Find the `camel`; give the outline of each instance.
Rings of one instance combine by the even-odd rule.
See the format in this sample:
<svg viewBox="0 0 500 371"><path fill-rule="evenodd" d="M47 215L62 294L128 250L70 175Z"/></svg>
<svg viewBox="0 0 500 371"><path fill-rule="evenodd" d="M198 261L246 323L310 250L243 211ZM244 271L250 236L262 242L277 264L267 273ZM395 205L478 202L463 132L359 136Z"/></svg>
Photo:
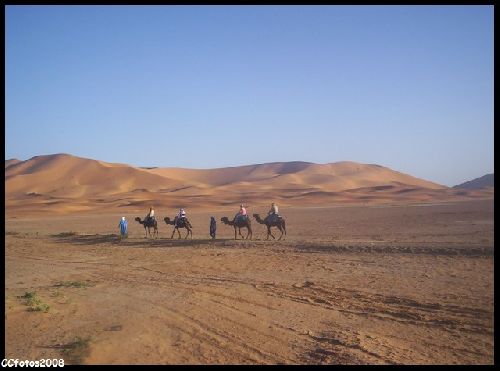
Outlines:
<svg viewBox="0 0 500 371"><path fill-rule="evenodd" d="M143 220L142 221L140 217L136 217L135 220L144 226L144 227L146 234L145 238L147 238L148 234L151 236L150 228L152 228L154 229L153 234L153 238L154 236L158 237L158 228L156 219L150 219L147 221ZM147 231L146 233L146 229L147 227Z"/></svg>
<svg viewBox="0 0 500 371"><path fill-rule="evenodd" d="M254 217L259 224L265 224L267 227L267 236L266 240L268 240L270 235L273 239L275 239L274 235L271 232L271 227L277 227L281 232L281 234L278 240L282 240L281 239L284 233L286 236L285 219L281 217L270 220L269 216L268 216L263 220L261 219L259 214L253 214Z"/></svg>
<svg viewBox="0 0 500 371"><path fill-rule="evenodd" d="M192 238L192 226L186 217L183 221L182 219L177 226L175 226L171 236L171 240L172 239L176 230L177 230L179 236L179 240L181 238L181 234L180 233L179 228L185 228L187 229L187 233L185 237L186 240L189 234L191 234L191 240ZM173 221L171 221L169 217L165 217L164 220L167 225L175 225L175 217Z"/></svg>
<svg viewBox="0 0 500 371"><path fill-rule="evenodd" d="M242 239L251 239L252 237L251 221L248 217L243 220L239 218L236 219L236 221L231 221L226 217L222 217L221 220L223 223L234 227L235 235L235 239L237 239L236 228L238 228L238 232ZM244 237L241 233L241 228L244 228L242 227L246 227L248 231L246 237Z"/></svg>

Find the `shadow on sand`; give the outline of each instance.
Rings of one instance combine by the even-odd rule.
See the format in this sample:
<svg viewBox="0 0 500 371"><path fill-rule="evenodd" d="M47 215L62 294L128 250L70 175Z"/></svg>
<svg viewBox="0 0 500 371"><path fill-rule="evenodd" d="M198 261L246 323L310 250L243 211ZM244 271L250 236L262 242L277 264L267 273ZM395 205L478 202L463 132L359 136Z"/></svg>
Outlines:
<svg viewBox="0 0 500 371"><path fill-rule="evenodd" d="M156 247L160 248L189 246L190 247L202 246L209 247L249 247L251 241L228 239L187 239L153 238L127 238L121 239L119 234L97 234L87 235L75 234L67 235L58 234L50 236L57 242L67 244L84 245L88 246L93 245L113 245L125 247Z"/></svg>
<svg viewBox="0 0 500 371"><path fill-rule="evenodd" d="M64 344L59 344L42 346L38 346L38 348L50 349L54 349L59 351L63 357L66 364L69 361L70 364L82 364L87 357L89 356L90 352L90 338L81 338L77 336L74 340L68 343ZM53 363L52 366L58 366L60 363Z"/></svg>
<svg viewBox="0 0 500 371"><path fill-rule="evenodd" d="M370 253L393 254L410 254L414 255L421 254L437 256L453 256L457 255L464 256L492 256L494 251L492 247L486 246L472 246L468 245L460 246L428 246L419 244L416 246L390 246L383 244L377 246L375 245L342 245L326 244L326 245L310 243L312 244L301 243L294 246L297 251L308 253Z"/></svg>

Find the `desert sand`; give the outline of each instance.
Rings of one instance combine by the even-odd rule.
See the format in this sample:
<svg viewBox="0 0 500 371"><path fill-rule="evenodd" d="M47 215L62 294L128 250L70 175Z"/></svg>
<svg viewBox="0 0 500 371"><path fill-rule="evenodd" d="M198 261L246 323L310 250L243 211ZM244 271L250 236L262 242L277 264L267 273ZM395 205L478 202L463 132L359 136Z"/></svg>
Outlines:
<svg viewBox="0 0 500 371"><path fill-rule="evenodd" d="M110 163L63 154L34 156L27 161L7 160L5 166L5 189L6 215L43 215L83 213L108 213L112 211L134 211L142 213L152 205L158 208L169 209L173 212L180 207L215 209L219 207L234 207L242 203L258 207L268 207L273 200L281 206L307 207L312 206L366 205L395 203L402 204L428 202L460 201L475 199L492 199L494 191L491 187L482 190L468 189L455 189L375 164L363 164L347 161L325 164L317 164L305 162L283 162L211 169L155 168L140 168L125 164Z"/></svg>
<svg viewBox="0 0 500 371"><path fill-rule="evenodd" d="M6 177L5 270L5 358L30 359L63 358L67 364L475 364L493 364L494 350L494 227L493 198L470 200L417 197L405 200L377 198L377 193L400 191L411 187L390 183L393 188L376 188L378 183L367 182L351 192L336 190L332 182L312 177L303 182L324 186L322 193L280 199L280 212L286 219L287 233L282 241L266 240L266 229L252 218L253 240L234 240L234 229L221 223L221 216L232 217L237 210L239 194L214 192L218 176L192 181L201 189L213 193L214 206L193 201L186 210L194 228L193 239L169 239L173 228L162 222L164 216L173 216L178 201L155 202L159 231L158 239L145 238L144 228L132 219L145 216L150 201L159 198L147 191L161 176L163 187L178 187L177 180L148 170L131 170L128 188L119 180L104 198L92 186L73 187L55 182L59 172L42 165L58 186L51 189L44 181L32 182L37 170L34 166L18 176ZM264 215L279 187L274 184L261 204L249 202L248 212ZM428 194L452 191L438 185L420 188L399 194ZM120 241L117 226L122 214L129 220L129 238ZM217 217L217 239L209 239L209 216ZM37 200L53 198L55 205L35 207ZM119 207L125 193L130 192L129 207ZM26 293L36 294L39 302L29 305ZM341 204L338 199L355 198L360 204ZM136 171L148 172L134 184ZM137 186L147 190L133 192L129 188ZM296 176L297 189L305 178ZM334 203L329 192L338 192ZM82 202L93 197L104 201ZM372 197L361 200L356 194ZM75 171L75 184L81 181ZM212 182L213 187L201 187Z"/></svg>

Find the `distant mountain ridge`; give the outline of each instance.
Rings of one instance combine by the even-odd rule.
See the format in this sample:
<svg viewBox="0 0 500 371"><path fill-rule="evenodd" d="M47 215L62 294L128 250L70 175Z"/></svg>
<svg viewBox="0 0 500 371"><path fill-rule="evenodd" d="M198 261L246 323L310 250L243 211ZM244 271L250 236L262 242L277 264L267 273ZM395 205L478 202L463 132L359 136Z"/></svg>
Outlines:
<svg viewBox="0 0 500 371"><path fill-rule="evenodd" d="M476 189L481 189L487 187L494 187L494 173L490 173L492 174L487 174L481 177L453 186L452 188L457 189L467 189L471 190Z"/></svg>

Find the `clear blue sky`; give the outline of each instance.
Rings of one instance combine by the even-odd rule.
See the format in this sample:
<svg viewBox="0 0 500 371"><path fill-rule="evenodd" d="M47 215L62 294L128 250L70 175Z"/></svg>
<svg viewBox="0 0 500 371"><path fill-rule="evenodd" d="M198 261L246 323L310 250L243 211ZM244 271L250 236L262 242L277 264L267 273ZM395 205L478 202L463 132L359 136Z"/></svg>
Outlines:
<svg viewBox="0 0 500 371"><path fill-rule="evenodd" d="M493 103L493 6L324 6L6 6L6 88L5 157L25 160L37 155L60 153L139 166L210 168L295 160L322 163L342 161L373 163L449 186L493 172L494 132Z"/></svg>

